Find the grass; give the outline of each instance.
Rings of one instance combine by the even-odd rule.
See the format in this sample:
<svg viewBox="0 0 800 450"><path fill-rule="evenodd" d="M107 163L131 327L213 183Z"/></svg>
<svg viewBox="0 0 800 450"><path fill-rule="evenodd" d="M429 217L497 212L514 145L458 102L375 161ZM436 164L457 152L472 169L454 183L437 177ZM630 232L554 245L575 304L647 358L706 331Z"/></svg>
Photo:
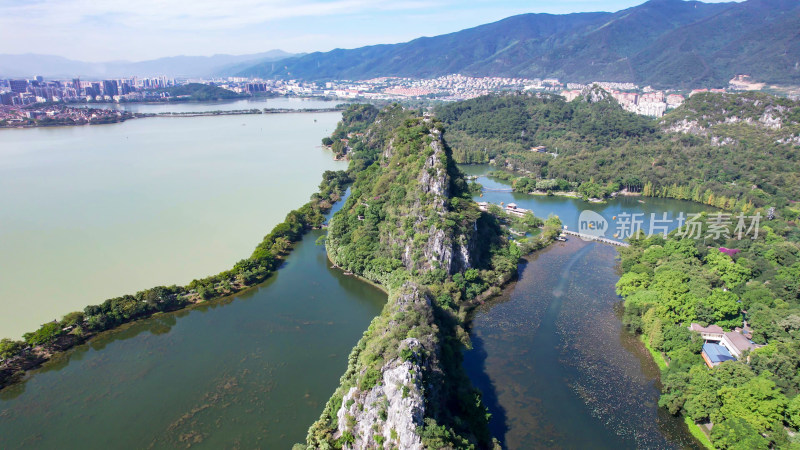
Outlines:
<svg viewBox="0 0 800 450"><path fill-rule="evenodd" d="M639 335L639 339L644 345L650 353L654 361L662 372L667 369L667 365L666 361L663 356L660 352L652 348L646 339L644 335Z"/></svg>
<svg viewBox="0 0 800 450"><path fill-rule="evenodd" d="M683 418L691 435L697 439L704 447L710 450L715 450L715 448L706 434L696 422L684 414ZM639 335L639 338L650 353L654 361L662 372L667 369L667 364L662 353L652 348L647 341L644 335Z"/></svg>
<svg viewBox="0 0 800 450"><path fill-rule="evenodd" d="M715 448L709 438L701 428L698 424L697 424L689 417L684 415L683 417L686 424L688 428L690 433L706 448L710 450L714 450Z"/></svg>

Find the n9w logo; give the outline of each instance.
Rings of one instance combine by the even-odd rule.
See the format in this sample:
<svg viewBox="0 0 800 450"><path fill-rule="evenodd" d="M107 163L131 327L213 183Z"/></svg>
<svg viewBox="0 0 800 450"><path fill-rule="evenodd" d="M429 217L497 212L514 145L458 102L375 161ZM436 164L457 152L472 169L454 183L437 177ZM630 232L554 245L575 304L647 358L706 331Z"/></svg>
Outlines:
<svg viewBox="0 0 800 450"><path fill-rule="evenodd" d="M578 224L578 233L594 237L604 237L606 232L608 229L608 221L599 214L590 210L585 210L580 213ZM588 241L592 239L584 239Z"/></svg>

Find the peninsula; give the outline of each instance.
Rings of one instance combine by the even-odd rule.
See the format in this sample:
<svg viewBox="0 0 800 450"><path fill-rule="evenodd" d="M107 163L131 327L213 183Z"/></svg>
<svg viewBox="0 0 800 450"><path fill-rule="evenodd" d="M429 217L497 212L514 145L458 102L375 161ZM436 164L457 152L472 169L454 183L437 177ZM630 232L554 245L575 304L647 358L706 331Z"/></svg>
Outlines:
<svg viewBox="0 0 800 450"><path fill-rule="evenodd" d="M382 314L374 320L351 354L341 384L327 404L319 420L310 428L306 444L309 448L348 447L353 448L394 447L403 448L490 447L494 445L486 424L488 417L479 391L472 387L461 365L461 350L470 343L465 324L470 310L514 276L521 254L546 245L558 235L561 225L557 218L548 219L540 236L527 243L511 241L495 215L481 211L471 197L465 177L459 172L444 141L442 123L429 116L420 117L395 105L378 112L373 106L354 107L344 113L342 125L333 136L360 135L349 141L352 148L350 168L358 171L347 202L332 218L326 242L329 257L337 266L383 286L389 293L389 301Z"/></svg>

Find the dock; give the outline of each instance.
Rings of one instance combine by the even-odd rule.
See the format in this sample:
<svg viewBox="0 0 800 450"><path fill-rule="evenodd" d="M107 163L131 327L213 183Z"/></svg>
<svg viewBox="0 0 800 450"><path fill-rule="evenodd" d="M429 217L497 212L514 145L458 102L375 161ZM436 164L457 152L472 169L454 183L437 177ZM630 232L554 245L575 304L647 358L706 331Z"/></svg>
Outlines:
<svg viewBox="0 0 800 450"><path fill-rule="evenodd" d="M578 237L584 240L592 240L611 245L616 246L624 247L628 247L631 245L629 243L591 235L584 234L573 231L566 230L562 230L562 234L564 234Z"/></svg>

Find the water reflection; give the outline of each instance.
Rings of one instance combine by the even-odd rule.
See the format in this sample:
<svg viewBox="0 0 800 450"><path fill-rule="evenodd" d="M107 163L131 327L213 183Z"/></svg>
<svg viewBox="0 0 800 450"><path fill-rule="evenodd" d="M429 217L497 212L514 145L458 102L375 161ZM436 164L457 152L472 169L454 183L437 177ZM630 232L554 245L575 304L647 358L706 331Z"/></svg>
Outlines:
<svg viewBox="0 0 800 450"><path fill-rule="evenodd" d="M670 199L645 197L620 197L609 200L605 203L590 203L577 198L558 196L532 195L508 191L512 183L485 175L496 168L486 165L467 166L461 164L460 169L468 175L478 176L477 180L485 189L481 197L474 197L478 201L484 201L497 204L501 202L507 204L513 202L522 208L532 210L536 216L545 218L552 214L557 215L570 230L578 230L578 219L581 211L587 210L596 212L608 221L609 230L604 237L611 239L618 225L614 218L619 217L621 213L644 214L636 220L642 220L642 230L649 234L650 230L650 213L656 214L656 219L660 219L663 213L667 213L667 219L674 221L666 225L669 232L677 226L676 218L680 212L686 214L717 210L714 208L693 202Z"/></svg>
<svg viewBox="0 0 800 450"><path fill-rule="evenodd" d="M492 415L490 426L492 432L508 448L681 448L697 446L682 422L657 407L658 390L657 372L640 342L623 331L618 315L619 299L614 292L614 283L618 277L614 247L572 239L534 255L520 270L518 282L501 295L478 310L473 321L472 335L474 348L465 354L465 366L473 382L484 392L486 403Z"/></svg>
<svg viewBox="0 0 800 450"><path fill-rule="evenodd" d="M346 357L372 319L380 313L387 296L377 289L330 268L323 247L314 244L323 231L311 232L299 243L281 270L257 288L237 296L144 320L99 337L39 369L27 381L0 392L0 449L34 445L42 448L159 447L242 447L285 448L304 440L308 425L315 421L346 367Z"/></svg>

